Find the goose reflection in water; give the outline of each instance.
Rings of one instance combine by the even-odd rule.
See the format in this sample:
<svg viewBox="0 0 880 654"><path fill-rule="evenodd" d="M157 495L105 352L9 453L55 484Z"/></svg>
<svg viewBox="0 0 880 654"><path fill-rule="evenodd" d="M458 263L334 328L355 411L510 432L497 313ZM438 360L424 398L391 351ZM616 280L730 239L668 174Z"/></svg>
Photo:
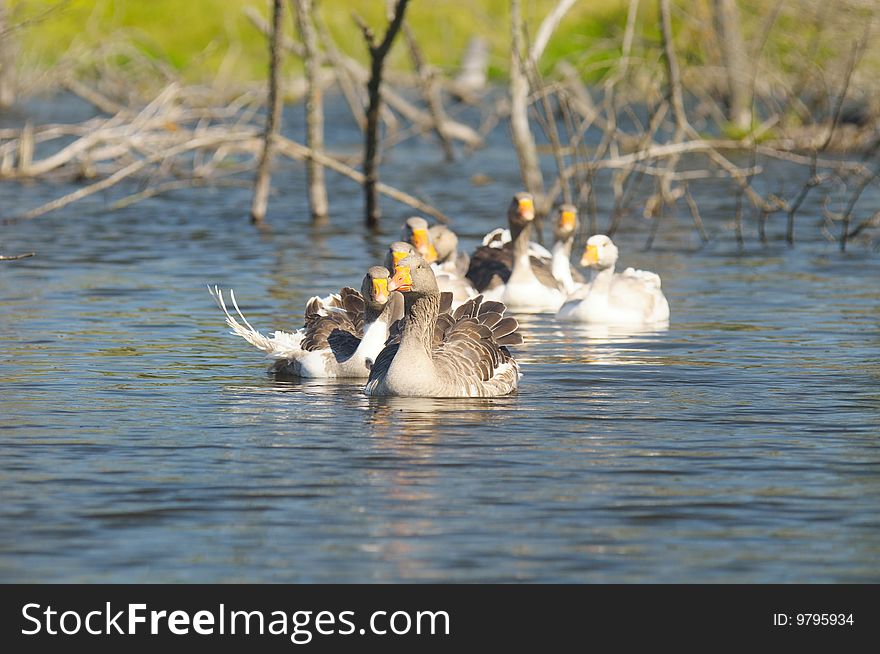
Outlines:
<svg viewBox="0 0 880 654"><path fill-rule="evenodd" d="M370 398L367 404L367 425L375 436L420 436L441 434L452 429L490 424L499 425L507 420L505 406L516 402L516 394L499 398L404 398L400 397Z"/></svg>
<svg viewBox="0 0 880 654"><path fill-rule="evenodd" d="M669 331L669 323L665 322L643 325L631 325L560 323L540 315L515 314L524 340L524 349L515 353L521 364L576 363L595 365L624 365L656 363L656 354L653 350L652 344ZM528 376L528 367L523 367L523 372Z"/></svg>
<svg viewBox="0 0 880 654"><path fill-rule="evenodd" d="M585 357L581 362L593 365L613 365L656 364L656 354L650 346L656 339L669 331L669 322L650 325L594 325L590 324L566 325L560 329L558 337L566 343L576 344L580 342Z"/></svg>

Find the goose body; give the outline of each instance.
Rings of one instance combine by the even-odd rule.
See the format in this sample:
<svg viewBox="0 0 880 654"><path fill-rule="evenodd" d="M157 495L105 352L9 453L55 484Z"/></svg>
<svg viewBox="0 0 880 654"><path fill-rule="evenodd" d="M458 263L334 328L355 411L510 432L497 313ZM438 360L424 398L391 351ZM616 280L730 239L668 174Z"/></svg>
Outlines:
<svg viewBox="0 0 880 654"><path fill-rule="evenodd" d="M276 331L268 337L252 327L239 309L234 293L230 290L230 298L238 317L232 316L227 308L222 292L216 287L209 290L226 316L226 321L233 333L265 353L273 362L269 372L308 378L365 378L388 337L390 325L403 314L403 301L401 295L387 292L388 270L374 266L365 278L361 292L345 287L337 294L322 298L313 298L308 302L304 327L294 332Z"/></svg>
<svg viewBox="0 0 880 654"><path fill-rule="evenodd" d="M615 273L618 250L607 236L597 235L590 238L581 263L591 267L591 279L586 284L569 296L557 314L558 320L588 323L642 325L668 322L670 312L668 302L661 289L661 279L656 273L628 268L621 273Z"/></svg>
<svg viewBox="0 0 880 654"><path fill-rule="evenodd" d="M389 286L403 291L406 305L405 317L397 326L385 347L376 360L364 389L365 394L379 396L429 397L485 397L506 395L516 390L519 378L518 365L506 346L523 342L515 319L503 316L505 308L501 303L484 301L481 296L471 299L453 312L443 311L443 300L430 266L421 257L413 256L402 260Z"/></svg>
<svg viewBox="0 0 880 654"><path fill-rule="evenodd" d="M508 211L508 218L512 240L502 247L480 246L472 255L467 276L477 290L487 299L503 302L511 311L529 313L556 312L566 298L565 289L554 276L549 261L531 256L529 250L529 238L534 217L534 207L531 194L519 193L514 196Z"/></svg>

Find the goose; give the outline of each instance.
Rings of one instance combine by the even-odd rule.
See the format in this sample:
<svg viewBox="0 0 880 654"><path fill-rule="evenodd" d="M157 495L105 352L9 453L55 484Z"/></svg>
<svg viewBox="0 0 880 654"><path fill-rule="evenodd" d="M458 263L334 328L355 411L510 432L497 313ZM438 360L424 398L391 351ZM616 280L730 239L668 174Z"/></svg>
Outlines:
<svg viewBox="0 0 880 654"><path fill-rule="evenodd" d="M452 293L453 299L453 308L456 308L471 298L476 296L477 292L461 270L462 264L466 272L469 259L466 254L464 261L459 261L457 255L457 235L445 226L436 225L429 229L426 219L414 215L405 221L402 230L402 238L411 244L415 250L430 264L435 274L437 283L441 291ZM440 239L439 243L434 241L435 236Z"/></svg>
<svg viewBox="0 0 880 654"><path fill-rule="evenodd" d="M376 360L364 389L365 394L374 396L437 397L484 397L508 395L517 389L519 378L518 365L506 346L522 343L517 321L511 317L504 317L504 304L484 300L481 295L473 298L451 313L441 312L443 299L429 264L421 256L413 255L400 261L388 288L402 292L405 302L405 318L397 324L385 347Z"/></svg>
<svg viewBox="0 0 880 654"><path fill-rule="evenodd" d="M534 217L534 205L532 196L527 193L517 193L513 198L508 210L508 219L512 241L501 248L481 246L472 255L467 275L474 286L487 299L500 301L513 311L535 313L556 312L566 298L563 286L553 275L550 262L529 256L529 238Z"/></svg>
<svg viewBox="0 0 880 654"><path fill-rule="evenodd" d="M618 257L618 249L607 235L594 235L588 241L580 264L591 268L591 277L589 282L569 296L557 314L559 320L577 322L638 325L662 323L668 320L670 313L668 302L661 289L661 279L656 273L628 268L621 273L615 273L615 267Z"/></svg>
<svg viewBox="0 0 880 654"><path fill-rule="evenodd" d="M311 299L307 305L305 326L293 333L277 331L269 338L253 328L243 316L232 291L229 296L241 323L228 312L221 290L216 286L209 291L226 316L226 321L232 332L266 353L274 362L268 371L291 376L310 378L365 378L388 337L390 325L403 316L403 297L398 293L391 293L388 289L389 272L385 267L375 266L370 268L364 278L360 292L346 286L328 302L316 297Z"/></svg>

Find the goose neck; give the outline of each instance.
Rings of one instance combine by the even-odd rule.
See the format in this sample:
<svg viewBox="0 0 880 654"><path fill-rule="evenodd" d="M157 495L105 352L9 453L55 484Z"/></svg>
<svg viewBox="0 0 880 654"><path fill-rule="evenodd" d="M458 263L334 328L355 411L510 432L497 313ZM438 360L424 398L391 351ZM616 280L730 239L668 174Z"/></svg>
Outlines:
<svg viewBox="0 0 880 654"><path fill-rule="evenodd" d="M570 257L574 240L574 236L573 234L565 238L555 240L552 250L552 254L555 256L559 255L563 256L568 260Z"/></svg>
<svg viewBox="0 0 880 654"><path fill-rule="evenodd" d="M614 266L610 266L602 269L593 269L591 272L591 292L602 292L607 293L610 289L611 284L614 274Z"/></svg>
<svg viewBox="0 0 880 654"><path fill-rule="evenodd" d="M556 241L553 246L552 253L551 267L553 276L562 283L567 293L574 289L574 284L571 272L570 259L571 251L573 243L573 235L568 238Z"/></svg>
<svg viewBox="0 0 880 654"><path fill-rule="evenodd" d="M511 270L511 280L523 281L531 278L533 274L529 257L529 245L531 230L531 223L528 222L523 225L517 226L518 231L514 232L514 226L511 225L512 240L511 245L513 258Z"/></svg>
<svg viewBox="0 0 880 654"><path fill-rule="evenodd" d="M412 298L406 297L406 312L407 318L401 338L401 350L407 354L429 354L433 338L433 332L440 306L440 292Z"/></svg>
<svg viewBox="0 0 880 654"><path fill-rule="evenodd" d="M364 321L365 327L371 324L377 320L381 314L385 312L388 304L378 305L368 300L365 302L364 317Z"/></svg>

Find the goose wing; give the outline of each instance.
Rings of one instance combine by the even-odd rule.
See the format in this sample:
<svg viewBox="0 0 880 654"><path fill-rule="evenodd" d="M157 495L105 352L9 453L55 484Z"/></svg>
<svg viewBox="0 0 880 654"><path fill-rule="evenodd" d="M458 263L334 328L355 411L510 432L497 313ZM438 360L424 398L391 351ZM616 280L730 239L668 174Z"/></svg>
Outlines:
<svg viewBox="0 0 880 654"><path fill-rule="evenodd" d="M512 264L512 254L510 250L498 247L480 246L474 252L470 259L469 265L466 276L473 284L477 291L481 292L490 287L496 278L505 283L510 276Z"/></svg>
<svg viewBox="0 0 880 654"><path fill-rule="evenodd" d="M530 259L532 270L539 282L544 286L548 288L561 290L561 286L552 273L552 262L548 259L538 258L531 254Z"/></svg>
<svg viewBox="0 0 880 654"><path fill-rule="evenodd" d="M307 315L302 342L302 348L307 351L330 349L337 360L348 359L355 352L364 334L365 301L359 292L349 287L345 287L340 291L338 305L330 307L326 315L315 313Z"/></svg>
<svg viewBox="0 0 880 654"><path fill-rule="evenodd" d="M610 295L615 306L637 313L641 314L646 322L660 321L668 319L669 313L668 303L661 289L660 277L655 273L628 268L623 273L615 275L611 286Z"/></svg>
<svg viewBox="0 0 880 654"><path fill-rule="evenodd" d="M396 341L387 343L376 358L371 368L365 388L370 388L380 381L385 378L400 346L399 335Z"/></svg>
<svg viewBox="0 0 880 654"><path fill-rule="evenodd" d="M310 315L320 315L325 316L331 312L343 309L342 299L339 293L332 293L324 297L314 296L307 301L304 314L305 319L308 319Z"/></svg>
<svg viewBox="0 0 880 654"><path fill-rule="evenodd" d="M448 385L452 394L477 396L501 394L499 389L506 393L516 388L518 380L518 368L506 345L521 344L522 336L517 332L518 324L514 318L502 316L505 310L504 304L496 302L483 302L482 296L477 296L462 305L451 314L440 315L435 330L433 356L438 378Z"/></svg>
<svg viewBox="0 0 880 654"><path fill-rule="evenodd" d="M656 273L636 269L629 267L620 274L621 278L625 278L629 279L638 280L646 287L661 288L661 279Z"/></svg>

